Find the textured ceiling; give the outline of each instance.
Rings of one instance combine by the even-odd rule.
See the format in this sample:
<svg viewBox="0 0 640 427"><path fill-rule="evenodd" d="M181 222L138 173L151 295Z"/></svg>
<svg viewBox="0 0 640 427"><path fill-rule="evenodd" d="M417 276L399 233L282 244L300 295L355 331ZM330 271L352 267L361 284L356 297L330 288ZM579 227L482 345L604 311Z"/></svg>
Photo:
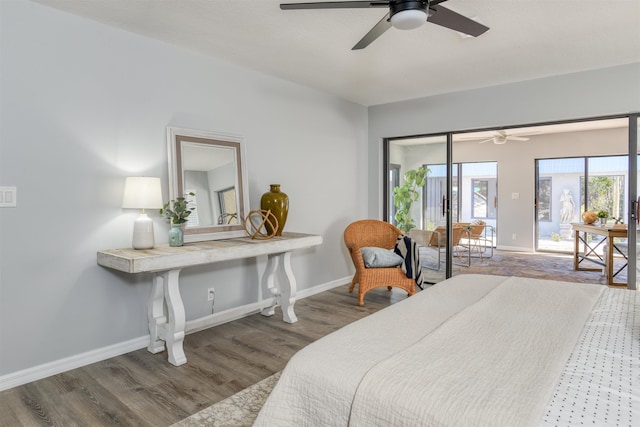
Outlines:
<svg viewBox="0 0 640 427"><path fill-rule="evenodd" d="M438 94L636 62L640 62L640 0L450 0L442 5L466 16L475 18L492 29L478 38L463 38L458 33L429 23L415 30L403 31L392 28L364 50L352 52L351 47L386 14L386 9L291 10L282 12L276 0L33 0L38 2L112 26L160 40L334 94L340 97L368 106Z"/></svg>

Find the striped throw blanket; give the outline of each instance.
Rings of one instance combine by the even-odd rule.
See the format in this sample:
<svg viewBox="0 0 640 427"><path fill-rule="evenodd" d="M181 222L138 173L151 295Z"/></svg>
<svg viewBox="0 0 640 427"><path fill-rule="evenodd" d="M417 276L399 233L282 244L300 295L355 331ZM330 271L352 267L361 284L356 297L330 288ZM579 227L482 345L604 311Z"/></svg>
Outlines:
<svg viewBox="0 0 640 427"><path fill-rule="evenodd" d="M400 235L397 240L393 251L404 259L403 263L401 264L401 268L408 278L412 278L416 280L416 285L421 289L423 289L422 267L418 251L418 246L416 242L406 235Z"/></svg>

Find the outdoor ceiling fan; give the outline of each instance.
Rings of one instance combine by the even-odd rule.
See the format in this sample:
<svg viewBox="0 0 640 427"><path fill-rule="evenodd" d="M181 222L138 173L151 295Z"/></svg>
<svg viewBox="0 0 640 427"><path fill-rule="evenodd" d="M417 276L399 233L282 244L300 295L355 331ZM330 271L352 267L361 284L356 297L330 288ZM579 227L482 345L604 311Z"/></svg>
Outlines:
<svg viewBox="0 0 640 427"><path fill-rule="evenodd" d="M535 131L515 133L509 133L504 130L496 130L493 136L487 137L488 136L470 137L461 137L457 139L460 141L470 141L477 140L480 144L491 141L495 144L500 145L504 144L508 141L527 141L529 140L528 136L540 133L539 131Z"/></svg>
<svg viewBox="0 0 640 427"><path fill-rule="evenodd" d="M356 50L365 48L391 27L406 30L417 28L427 21L471 36L476 37L486 32L489 28L471 19L457 13L440 5L447 0L428 0L424 1L406 0L390 0L386 1L361 1L292 3L280 4L280 8L284 10L301 9L327 9L350 8L388 8L389 12L351 49Z"/></svg>

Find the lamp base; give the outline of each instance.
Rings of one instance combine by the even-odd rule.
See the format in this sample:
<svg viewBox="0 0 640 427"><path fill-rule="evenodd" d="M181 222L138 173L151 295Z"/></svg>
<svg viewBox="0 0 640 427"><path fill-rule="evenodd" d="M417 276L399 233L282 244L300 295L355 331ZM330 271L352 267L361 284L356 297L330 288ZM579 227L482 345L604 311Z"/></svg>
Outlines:
<svg viewBox="0 0 640 427"><path fill-rule="evenodd" d="M149 249L153 248L155 243L154 239L153 222L146 213L141 213L139 217L134 222L132 245L134 249Z"/></svg>

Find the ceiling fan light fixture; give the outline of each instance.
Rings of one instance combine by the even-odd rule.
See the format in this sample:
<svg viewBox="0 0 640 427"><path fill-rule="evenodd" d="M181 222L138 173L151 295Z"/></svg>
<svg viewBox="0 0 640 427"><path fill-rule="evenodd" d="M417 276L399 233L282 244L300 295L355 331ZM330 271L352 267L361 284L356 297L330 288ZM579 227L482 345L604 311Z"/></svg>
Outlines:
<svg viewBox="0 0 640 427"><path fill-rule="evenodd" d="M427 20L427 14L425 11L417 9L410 9L406 10L403 10L396 13L390 18L391 25L395 28L402 30L408 30L417 28L423 25Z"/></svg>

